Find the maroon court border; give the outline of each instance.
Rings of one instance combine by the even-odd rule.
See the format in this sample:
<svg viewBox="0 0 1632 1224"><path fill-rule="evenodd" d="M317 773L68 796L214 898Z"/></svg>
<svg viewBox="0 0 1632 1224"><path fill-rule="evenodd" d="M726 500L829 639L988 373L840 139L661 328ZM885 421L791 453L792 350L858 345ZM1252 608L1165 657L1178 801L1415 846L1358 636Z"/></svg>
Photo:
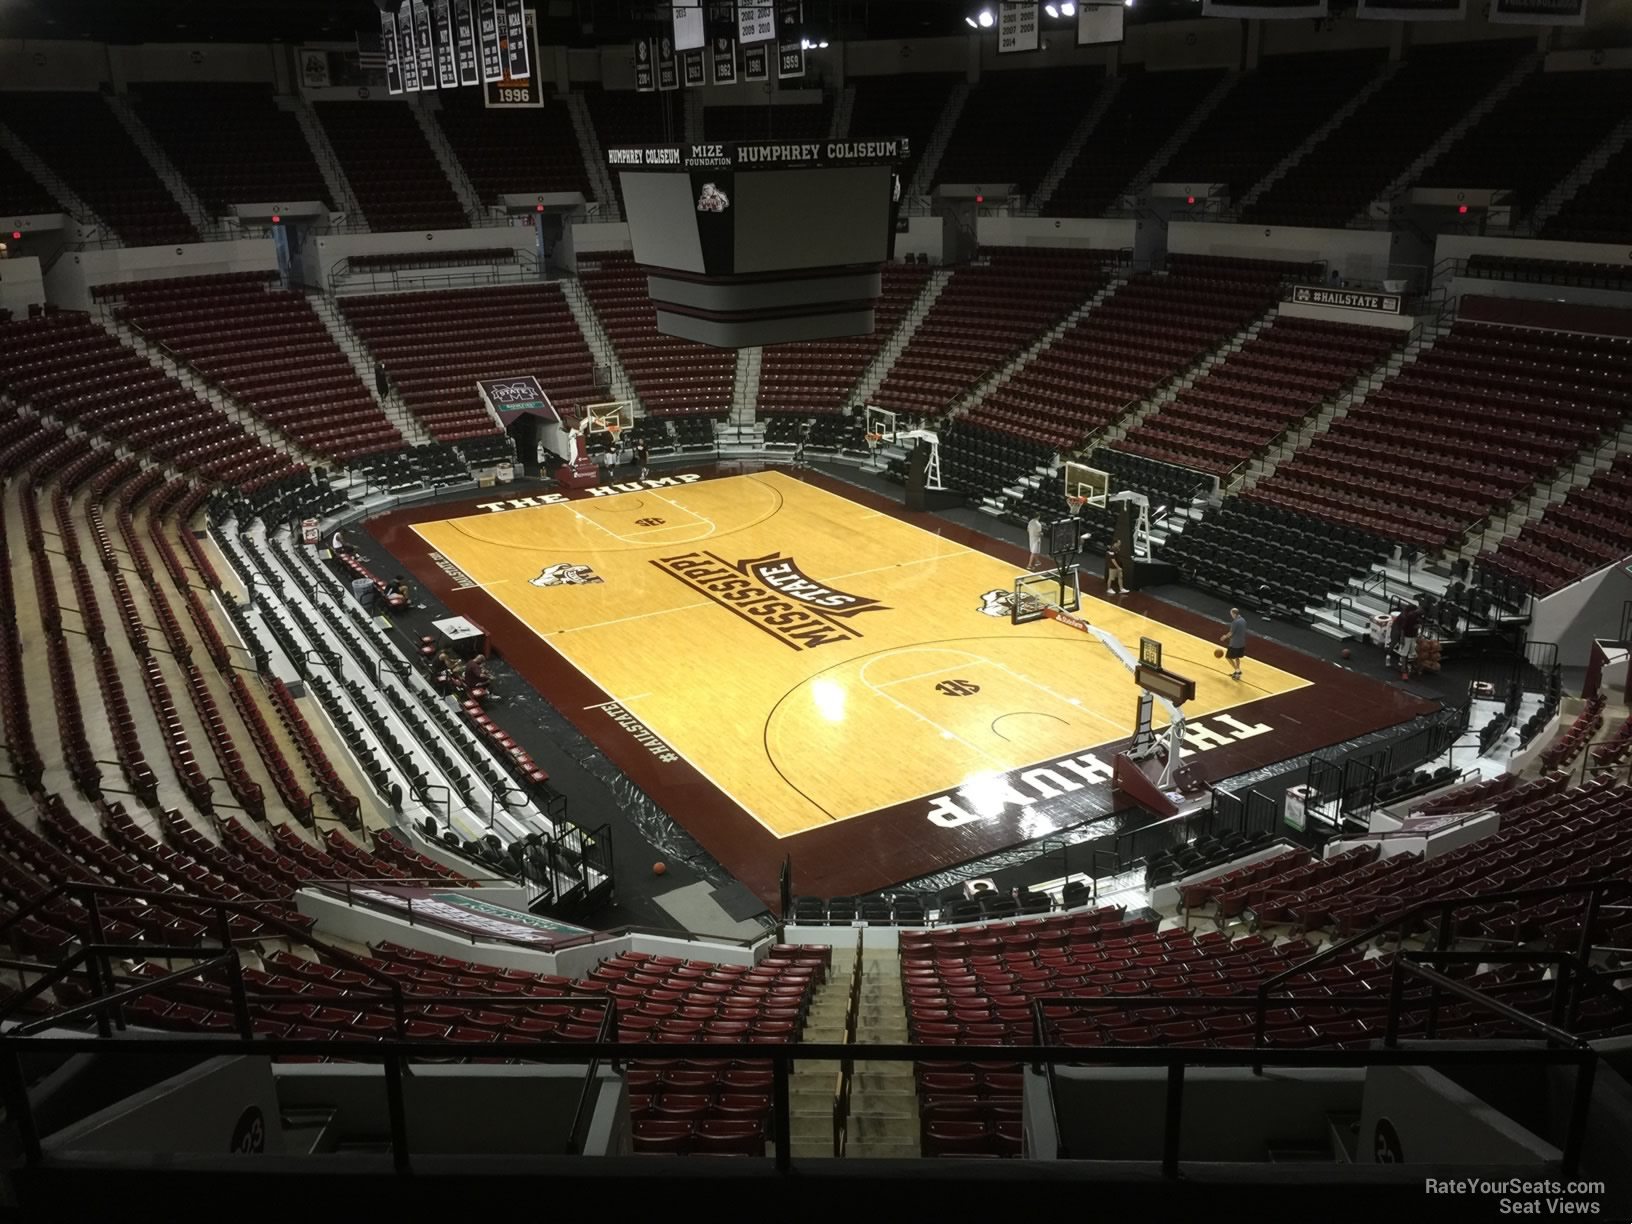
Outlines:
<svg viewBox="0 0 1632 1224"><path fill-rule="evenodd" d="M479 589L461 586L438 566L412 524L478 513L477 505L559 491L574 499L591 497L590 491L499 486L463 501L419 503L375 517L364 524L372 535L454 614L467 616L485 628L494 649L729 871L762 899L774 906L783 857L791 856L798 893L828 896L868 893L1042 837L1093 816L1084 799L1106 814L1113 810L1108 782L1082 769L1086 754L1041 771L1034 767L1008 774L1008 796L977 812L951 795L916 799L779 839L683 759L666 760L601 707L610 697L497 600ZM1313 682L1294 692L1261 699L1227 712L1241 726L1270 725L1273 731L1235 740L1227 724L1218 725L1207 750L1184 759L1209 781L1229 777L1401 723L1438 708L1438 704L1260 637L1252 639L1251 657ZM750 461L683 466L655 472L720 477L772 469L1023 568L1025 550L819 472ZM1128 607L1149 618L1201 638L1217 637L1223 627L1216 621L1136 592L1124 598ZM1096 748L1098 759L1107 764L1126 741ZM1084 590L1103 595L1103 580L1084 574ZM1214 724L1215 715L1191 723Z"/></svg>

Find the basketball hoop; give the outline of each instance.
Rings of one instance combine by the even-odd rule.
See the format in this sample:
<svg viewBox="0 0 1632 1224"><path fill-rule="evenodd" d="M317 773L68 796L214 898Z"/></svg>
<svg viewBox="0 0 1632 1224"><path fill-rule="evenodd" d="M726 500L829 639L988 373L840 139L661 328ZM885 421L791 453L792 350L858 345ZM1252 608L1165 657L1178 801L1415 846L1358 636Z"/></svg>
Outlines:
<svg viewBox="0 0 1632 1224"><path fill-rule="evenodd" d="M616 443L623 429L622 424L616 423L610 423L606 425L606 430Z"/></svg>
<svg viewBox="0 0 1632 1224"><path fill-rule="evenodd" d="M1078 515L1089 499L1084 496L1080 496L1068 495L1065 500L1072 515Z"/></svg>
<svg viewBox="0 0 1632 1224"><path fill-rule="evenodd" d="M880 445L883 439L883 434L876 432L870 432L864 435L867 445L875 448Z"/></svg>

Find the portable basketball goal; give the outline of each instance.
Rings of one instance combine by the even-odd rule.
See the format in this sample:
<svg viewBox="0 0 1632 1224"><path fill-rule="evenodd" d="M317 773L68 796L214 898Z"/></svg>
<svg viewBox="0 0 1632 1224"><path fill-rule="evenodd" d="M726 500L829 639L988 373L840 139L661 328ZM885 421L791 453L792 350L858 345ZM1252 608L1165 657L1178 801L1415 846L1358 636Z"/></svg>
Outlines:
<svg viewBox="0 0 1632 1224"><path fill-rule="evenodd" d="M1085 506L1104 507L1109 496L1110 473L1076 461L1066 461L1062 467L1063 491L1068 508L1073 515L1079 514Z"/></svg>
<svg viewBox="0 0 1632 1224"><path fill-rule="evenodd" d="M1078 630L1100 641L1130 673L1139 689L1133 739L1125 755L1133 762L1166 752L1158 785L1164 791L1174 784L1182 756L1185 719L1180 706L1194 696L1194 683L1142 662L1112 634L1081 617L1081 593L1077 566L1067 566L1055 571L1021 575L1015 579L1011 607L1011 623L1017 625L1047 619ZM1169 715L1166 737L1159 736L1153 728L1153 705L1159 700Z"/></svg>
<svg viewBox="0 0 1632 1224"><path fill-rule="evenodd" d="M913 446L927 446L929 450L926 463L924 488L928 491L946 491L941 478L940 445L937 431L909 424L903 429L899 415L894 411L868 404L864 409L864 439L871 454L870 462L876 468L881 468L880 449L886 445Z"/></svg>
<svg viewBox="0 0 1632 1224"><path fill-rule="evenodd" d="M624 435L634 424L633 405L632 401L607 401L587 405L579 429L586 437L601 433L609 435L613 450L617 450L625 441Z"/></svg>

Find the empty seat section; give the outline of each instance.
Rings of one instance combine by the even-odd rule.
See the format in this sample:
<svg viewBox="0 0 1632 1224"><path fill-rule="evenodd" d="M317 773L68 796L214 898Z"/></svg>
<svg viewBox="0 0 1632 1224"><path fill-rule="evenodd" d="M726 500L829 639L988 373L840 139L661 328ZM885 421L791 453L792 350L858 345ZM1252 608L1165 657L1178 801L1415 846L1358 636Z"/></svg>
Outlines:
<svg viewBox="0 0 1632 1224"><path fill-rule="evenodd" d="M269 84L151 84L139 84L131 95L137 113L212 216L225 215L234 204L317 201L332 210L334 202L293 111L280 107Z"/></svg>
<svg viewBox="0 0 1632 1224"><path fill-rule="evenodd" d="M32 92L0 94L0 119L27 147L59 176L129 246L198 242L199 233L117 120L107 101L98 93Z"/></svg>
<svg viewBox="0 0 1632 1224"><path fill-rule="evenodd" d="M1379 363L1394 346L1403 344L1407 333L1392 329L1358 327L1321 321L1282 317L1234 350L1131 431L1115 448L1224 477L1296 426L1344 386Z"/></svg>
<svg viewBox="0 0 1632 1224"><path fill-rule="evenodd" d="M1632 209L1628 209L1628 200L1632 198L1632 140L1628 140L1577 193L1564 203L1562 209L1541 227L1542 238L1579 242L1625 243L1632 234Z"/></svg>
<svg viewBox="0 0 1632 1224"><path fill-rule="evenodd" d="M1554 185L1560 182L1626 116L1626 99L1632 95L1632 70L1533 73L1493 108L1422 175L1416 186L1504 189L1512 193L1515 215L1526 215Z"/></svg>
<svg viewBox="0 0 1632 1224"><path fill-rule="evenodd" d="M1269 307L1278 293L1282 274L1296 271L1293 265L1256 265L1253 261L1170 255L1166 274L1140 273L1072 325L971 411L968 419L1058 450L1072 446L1119 417L1129 406L1202 357Z"/></svg>
<svg viewBox="0 0 1632 1224"><path fill-rule="evenodd" d="M557 410L565 417L577 417L585 404L607 397L594 386L594 361L559 288L550 284L525 285L346 298L340 302L344 318L366 344L372 357L386 365L393 386L426 429L441 442L497 433L497 426L475 390L477 379L536 374Z"/></svg>
<svg viewBox="0 0 1632 1224"><path fill-rule="evenodd" d="M465 229L470 223L407 102L319 102L313 106L371 230L378 232L417 229Z"/></svg>
<svg viewBox="0 0 1632 1224"><path fill-rule="evenodd" d="M1632 384L1624 342L1602 337L1465 320L1353 407L1246 496L1386 534L1412 550L1433 550L1449 544L1481 519L1520 496L1620 426L1632 404Z"/></svg>
<svg viewBox="0 0 1632 1224"><path fill-rule="evenodd" d="M1494 88L1534 44L1527 38L1500 42L1411 47L1401 68L1241 214L1243 222L1337 228L1358 215L1425 150Z"/></svg>
<svg viewBox="0 0 1632 1224"><path fill-rule="evenodd" d="M262 273L262 283L236 275L189 277L184 285L165 280L127 283L107 287L108 296L121 299L118 316L162 344L201 375L304 446L326 458L345 460L402 446L403 441L311 306L299 292L269 288Z"/></svg>
<svg viewBox="0 0 1632 1224"><path fill-rule="evenodd" d="M480 91L463 89L440 92L436 118L480 200L486 205L498 205L505 193L526 194L579 191L587 201L596 199L566 102L551 95L542 107L486 108Z"/></svg>
<svg viewBox="0 0 1632 1224"><path fill-rule="evenodd" d="M849 403L850 391L903 319L930 275L927 264L890 264L883 267L881 295L876 306L874 332L864 336L765 346L763 353L757 408L762 413L822 414L839 412Z"/></svg>
<svg viewBox="0 0 1632 1224"><path fill-rule="evenodd" d="M1243 77L1157 172L1154 181L1224 185L1227 197L1237 200L1356 93L1384 64L1380 50L1271 57Z"/></svg>
<svg viewBox="0 0 1632 1224"><path fill-rule="evenodd" d="M757 102L747 105L717 105L704 107L703 128L705 139L712 141L764 141L775 140L808 141L822 140L828 137L832 111L831 98L824 96L820 102L788 105L773 105ZM754 93L754 97L774 96Z"/></svg>
<svg viewBox="0 0 1632 1224"><path fill-rule="evenodd" d="M1043 210L1045 215L1091 217L1103 214L1191 113L1219 83L1224 73L1219 69L1174 72L1133 72L1120 83L1113 101L1090 132L1088 141L1050 196Z"/></svg>
<svg viewBox="0 0 1632 1224"><path fill-rule="evenodd" d="M935 174L936 184L1012 185L1016 194L1029 195L1060 153L1083 111L1091 107L1098 91L1106 86L1099 68L1056 68L1050 69L987 73L970 91Z"/></svg>
<svg viewBox="0 0 1632 1224"><path fill-rule="evenodd" d="M4 149L0 147L0 215L9 218L65 211L64 207L40 184Z"/></svg>
<svg viewBox="0 0 1632 1224"><path fill-rule="evenodd" d="M855 90L849 130L849 138L865 140L905 136L910 142L910 155L895 166L904 191L909 186L930 137L960 76L946 73L914 73L901 75L849 77L849 84Z"/></svg>
<svg viewBox="0 0 1632 1224"><path fill-rule="evenodd" d="M1529 581L1539 595L1548 594L1632 553L1632 457L1622 456L1608 469L1595 474L1588 485L1571 493L1564 501L1551 507L1541 520L1526 527L1518 537L1479 557L1481 566Z"/></svg>
<svg viewBox="0 0 1632 1224"><path fill-rule="evenodd" d="M1102 287L1113 252L1035 248L984 248L973 263L956 269L872 399L876 404L914 415L937 415Z"/></svg>
<svg viewBox="0 0 1632 1224"><path fill-rule="evenodd" d="M578 277L647 411L659 415L723 416L731 407L735 374L736 353L658 333L655 310L649 297L645 273L636 266L629 252L600 252L580 257Z"/></svg>

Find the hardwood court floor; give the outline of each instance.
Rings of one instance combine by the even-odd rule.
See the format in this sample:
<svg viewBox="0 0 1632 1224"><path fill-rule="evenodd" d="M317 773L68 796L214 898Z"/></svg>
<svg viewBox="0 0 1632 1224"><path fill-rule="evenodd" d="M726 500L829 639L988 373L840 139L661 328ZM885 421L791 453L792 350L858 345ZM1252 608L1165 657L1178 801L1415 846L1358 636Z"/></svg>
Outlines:
<svg viewBox="0 0 1632 1224"><path fill-rule="evenodd" d="M1130 674L1099 640L1051 621L1012 626L1003 600L1020 570L996 557L776 470L412 525L417 534L775 836L787 837L931 794L1127 738L1138 696ZM1163 641L1165 666L1197 681L1187 717L1204 717L1306 687L1312 681L1248 657L1240 683L1212 653L1216 644L1084 593L1082 616L1114 634L1135 654L1141 634Z"/></svg>

